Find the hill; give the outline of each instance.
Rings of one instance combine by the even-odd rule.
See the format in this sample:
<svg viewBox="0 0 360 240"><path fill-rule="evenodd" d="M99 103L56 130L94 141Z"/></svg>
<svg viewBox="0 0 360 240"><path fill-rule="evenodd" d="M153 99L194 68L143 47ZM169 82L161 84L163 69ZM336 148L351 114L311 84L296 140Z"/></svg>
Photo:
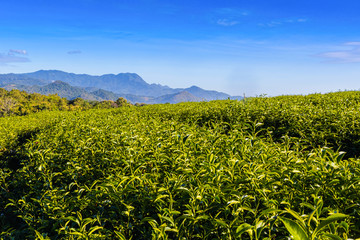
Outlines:
<svg viewBox="0 0 360 240"><path fill-rule="evenodd" d="M71 99L81 95L86 99L94 100L95 99L102 99L113 100L117 96L127 96L130 101L136 100L147 103L160 103L168 95L175 94L186 91L195 97L204 100L211 100L226 99L231 96L221 92L205 90L195 86L187 88L172 88L158 84L150 84L144 81L138 74L132 73L107 74L99 76L95 76L86 74L77 74L54 70L42 70L31 73L17 74L0 74L0 86L9 89L14 88L31 91L42 91L38 93L46 94L46 92L53 93L53 86L49 86L42 88L46 85L56 81L61 81L73 86L79 87L84 89L71 89L67 86L60 90L59 95ZM155 101L158 97L160 102ZM68 92L65 93L65 88Z"/></svg>
<svg viewBox="0 0 360 240"><path fill-rule="evenodd" d="M50 81L59 80L70 84L74 86L87 87L93 87L115 92L117 93L132 94L138 95L137 94L153 96L160 96L163 90L168 88L160 85L151 85L147 83L138 75L134 73L120 73L116 75L114 74L107 74L99 76L95 76L84 74L79 74L69 73L61 71L55 70L41 70L36 72L24 74L26 76L36 79L41 79L46 81Z"/></svg>
<svg viewBox="0 0 360 240"><path fill-rule="evenodd" d="M182 92L171 94L165 95L154 99L150 102L151 104L153 100L153 103L171 103L190 102L198 102L202 101L202 99L198 97L195 96L187 91L180 91Z"/></svg>
<svg viewBox="0 0 360 240"><path fill-rule="evenodd" d="M88 100L98 101L105 100L113 100L111 99L104 99L99 96L96 95L88 92L82 88L78 87L71 86L70 84L60 81L56 81L51 83L44 86L39 86L35 85L31 86L21 85L7 85L3 87L4 89L9 90L16 89L28 92L29 93L37 93L45 95L53 94L57 94L61 97L66 98L69 100L80 98ZM99 90L97 92L101 93L99 91Z"/></svg>
<svg viewBox="0 0 360 240"><path fill-rule="evenodd" d="M119 95L114 93L110 91L108 91L101 89L100 89L90 92L90 94L95 96L103 100L109 100L116 101L119 97Z"/></svg>
<svg viewBox="0 0 360 240"><path fill-rule="evenodd" d="M45 85L49 83L50 82L42 79L35 79L22 74L14 74L10 73L12 74L0 74L0 86L13 85L13 84L18 85Z"/></svg>
<svg viewBox="0 0 360 240"><path fill-rule="evenodd" d="M301 96L289 96L249 98L245 101L226 100L177 104L160 104L141 107L129 106L110 109L93 109L89 111L46 111L26 116L0 118L0 239L176 239L240 239L244 240L265 239L360 239L360 120L360 91ZM188 92L184 92L179 96L190 96ZM22 94L15 90L12 95Z"/></svg>
<svg viewBox="0 0 360 240"><path fill-rule="evenodd" d="M226 99L230 97L228 94L216 91L205 90L199 87L195 86L192 86L183 90L203 100L219 100Z"/></svg>

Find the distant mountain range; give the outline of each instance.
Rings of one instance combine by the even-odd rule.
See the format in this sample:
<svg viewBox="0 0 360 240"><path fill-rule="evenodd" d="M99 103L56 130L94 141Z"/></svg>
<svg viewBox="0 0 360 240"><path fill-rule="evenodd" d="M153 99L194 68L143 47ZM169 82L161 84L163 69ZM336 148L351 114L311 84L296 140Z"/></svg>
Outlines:
<svg viewBox="0 0 360 240"><path fill-rule="evenodd" d="M204 101L224 99L242 99L242 97L232 97L225 93L214 91L205 90L195 86L187 88L172 88L158 84L148 84L138 75L134 73L107 74L99 76L95 76L84 74L77 74L54 70L41 70L33 73L15 74L0 74L0 87L8 90L15 89L23 90L31 93L35 92L46 95L51 94L57 94L70 100L77 98L100 101L105 100L115 100L122 96L131 102L147 103L151 104L158 103L174 103L192 101Z"/></svg>

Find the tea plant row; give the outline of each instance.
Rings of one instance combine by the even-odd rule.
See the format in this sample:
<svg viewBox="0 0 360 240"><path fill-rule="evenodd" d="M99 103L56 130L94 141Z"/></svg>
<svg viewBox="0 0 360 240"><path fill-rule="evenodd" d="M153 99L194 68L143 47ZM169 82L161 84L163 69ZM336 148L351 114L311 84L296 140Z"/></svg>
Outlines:
<svg viewBox="0 0 360 240"><path fill-rule="evenodd" d="M272 98L254 98L243 101L218 101L169 105L158 105L78 112L45 112L22 117L0 118L0 156L1 160L0 185L0 237L6 239L287 239L291 236L295 239L344 239L360 237L360 160L358 159L360 94L356 92L342 92L323 95L287 96Z"/></svg>

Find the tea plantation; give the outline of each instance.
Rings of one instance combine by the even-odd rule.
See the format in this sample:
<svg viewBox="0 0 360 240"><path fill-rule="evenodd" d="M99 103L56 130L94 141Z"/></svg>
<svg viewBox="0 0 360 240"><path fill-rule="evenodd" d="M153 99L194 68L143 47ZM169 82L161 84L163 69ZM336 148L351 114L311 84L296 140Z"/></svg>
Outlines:
<svg viewBox="0 0 360 240"><path fill-rule="evenodd" d="M112 109L42 112L25 116L0 118L0 239L204 239L360 239L360 139L360 92L343 92L297 96L265 97L246 99L242 101L215 101L211 102L153 105L139 107L129 106Z"/></svg>

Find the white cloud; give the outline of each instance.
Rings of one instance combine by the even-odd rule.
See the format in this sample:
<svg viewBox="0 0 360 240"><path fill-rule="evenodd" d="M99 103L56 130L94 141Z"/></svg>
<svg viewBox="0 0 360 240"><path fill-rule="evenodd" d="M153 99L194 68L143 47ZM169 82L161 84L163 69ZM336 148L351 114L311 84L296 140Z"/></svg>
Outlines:
<svg viewBox="0 0 360 240"><path fill-rule="evenodd" d="M347 42L343 45L354 46L360 46L360 42Z"/></svg>
<svg viewBox="0 0 360 240"><path fill-rule="evenodd" d="M267 27L274 27L279 26L285 24L291 24L300 23L304 23L308 21L308 19L304 18L295 18L291 19L275 20L265 23L261 23L257 24L260 26Z"/></svg>
<svg viewBox="0 0 360 240"><path fill-rule="evenodd" d="M239 23L238 21L234 21L227 19L219 19L217 22L218 25L227 26L233 26L239 24Z"/></svg>
<svg viewBox="0 0 360 240"><path fill-rule="evenodd" d="M346 46L353 46L353 48L348 50L334 51L330 51L321 53L316 55L318 57L324 58L332 62L347 63L351 63L360 62L360 42L348 42L343 44Z"/></svg>
<svg viewBox="0 0 360 240"><path fill-rule="evenodd" d="M83 52L80 50L74 50L66 52L71 55L76 54L80 54Z"/></svg>
<svg viewBox="0 0 360 240"><path fill-rule="evenodd" d="M213 14L213 20L214 18L217 25L226 26L233 26L238 24L242 21L239 20L249 15L250 13L241 9L233 8L218 8L220 9L216 9L212 14Z"/></svg>
<svg viewBox="0 0 360 240"><path fill-rule="evenodd" d="M7 65L10 63L29 62L30 62L30 59L24 56L28 54L29 53L25 50L13 49L9 49L7 53L0 53L0 65Z"/></svg>
<svg viewBox="0 0 360 240"><path fill-rule="evenodd" d="M224 16L232 18L235 18L244 16L248 16L250 13L247 11L241 9L233 8L220 8L215 11L215 14L218 16Z"/></svg>
<svg viewBox="0 0 360 240"><path fill-rule="evenodd" d="M27 55L27 51L25 50L11 49L10 49L8 53L8 55Z"/></svg>
<svg viewBox="0 0 360 240"><path fill-rule="evenodd" d="M10 63L28 62L30 62L30 60L29 59L25 57L15 56L11 54L1 54L0 52L0 65L6 65Z"/></svg>
<svg viewBox="0 0 360 240"><path fill-rule="evenodd" d="M298 21L296 22L307 22L309 20L305 18L300 18L296 20Z"/></svg>
<svg viewBox="0 0 360 240"><path fill-rule="evenodd" d="M282 22L276 21L270 21L272 22L265 23L261 23L257 24L260 26L267 27L274 27L282 24Z"/></svg>

